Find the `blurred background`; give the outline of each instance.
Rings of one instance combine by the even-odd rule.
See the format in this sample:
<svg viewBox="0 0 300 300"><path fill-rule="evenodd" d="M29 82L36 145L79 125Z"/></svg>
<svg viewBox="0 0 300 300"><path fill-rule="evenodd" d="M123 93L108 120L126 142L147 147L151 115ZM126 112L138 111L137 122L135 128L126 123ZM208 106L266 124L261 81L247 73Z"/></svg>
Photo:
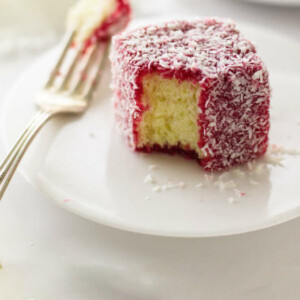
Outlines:
<svg viewBox="0 0 300 300"><path fill-rule="evenodd" d="M141 17L163 15L188 15L211 16L230 17L236 20L251 22L265 25L279 31L283 31L299 39L300 15L300 0L194 0L130 0L134 9L134 17L138 18ZM64 30L65 22L65 16L69 7L77 1L75 0L0 0L0 55L13 55L19 52L30 51L28 52L37 51L55 44Z"/></svg>

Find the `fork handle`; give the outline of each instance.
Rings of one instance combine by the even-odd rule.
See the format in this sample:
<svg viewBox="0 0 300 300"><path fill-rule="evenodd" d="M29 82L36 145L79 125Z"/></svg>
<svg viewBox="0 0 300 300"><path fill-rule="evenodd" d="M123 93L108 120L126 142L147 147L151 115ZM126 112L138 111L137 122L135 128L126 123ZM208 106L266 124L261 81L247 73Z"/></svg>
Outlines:
<svg viewBox="0 0 300 300"><path fill-rule="evenodd" d="M8 185L14 174L16 169L20 162L23 156L34 138L42 127L54 114L46 112L38 112L31 120L23 133L7 156L4 160L0 167L0 200L1 200L5 192Z"/></svg>

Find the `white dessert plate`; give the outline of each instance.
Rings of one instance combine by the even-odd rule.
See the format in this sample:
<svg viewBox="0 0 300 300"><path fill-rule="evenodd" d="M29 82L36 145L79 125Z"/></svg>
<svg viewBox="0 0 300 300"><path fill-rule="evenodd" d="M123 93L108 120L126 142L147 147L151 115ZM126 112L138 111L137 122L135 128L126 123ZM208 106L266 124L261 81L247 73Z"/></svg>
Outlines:
<svg viewBox="0 0 300 300"><path fill-rule="evenodd" d="M104 224L126 230L155 235L189 237L220 236L251 231L272 226L297 217L300 213L300 200L299 177L300 158L291 149L300 149L299 99L300 91L300 44L289 38L263 28L240 24L243 33L256 42L259 52L269 68L273 90L271 143L284 146L290 150L285 153L269 155L252 165L236 168L229 172L221 174L207 175L195 161L185 159L181 157L161 154L141 154L132 152L115 129L111 102L110 73L108 66L98 92L95 96L88 111L81 118L59 117L47 124L29 150L20 167L20 171L27 180L45 195L63 208L88 219ZM51 50L37 61L17 82L6 99L2 114L2 128L4 141L7 149L14 143L35 110L33 102L35 92L41 85L55 59L56 50ZM155 183L145 183L144 180L150 173ZM284 166L274 166L269 164L280 161ZM153 19L133 24L154 23ZM274 152L283 152L278 148L273 148ZM153 164L157 169L149 168Z"/></svg>

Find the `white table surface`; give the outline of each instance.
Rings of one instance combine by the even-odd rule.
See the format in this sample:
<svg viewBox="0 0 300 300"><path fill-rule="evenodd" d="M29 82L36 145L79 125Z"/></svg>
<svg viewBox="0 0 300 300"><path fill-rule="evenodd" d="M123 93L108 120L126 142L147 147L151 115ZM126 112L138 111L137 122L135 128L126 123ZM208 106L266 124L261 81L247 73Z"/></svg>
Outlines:
<svg viewBox="0 0 300 300"><path fill-rule="evenodd" d="M0 261L2 265L0 272L0 299L16 300L81 299L199 299L252 299L284 299L291 300L300 298L300 219L262 231L222 238L182 239L147 236L121 231L96 224L73 215L57 207L36 191L17 173L0 206ZM196 1L145 0L143 8L136 13L140 16L159 14L189 14L225 16L270 27L300 40L300 8L289 8L265 6L226 0ZM15 58L0 59L0 103L4 98L5 94L15 79L34 59L34 55L26 55ZM5 152L2 142L0 148L0 157L4 158Z"/></svg>

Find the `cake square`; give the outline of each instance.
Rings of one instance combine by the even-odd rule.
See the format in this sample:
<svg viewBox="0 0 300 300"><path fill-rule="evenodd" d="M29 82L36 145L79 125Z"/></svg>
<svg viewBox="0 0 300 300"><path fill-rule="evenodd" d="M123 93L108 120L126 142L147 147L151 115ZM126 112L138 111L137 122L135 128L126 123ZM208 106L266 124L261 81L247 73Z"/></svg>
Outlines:
<svg viewBox="0 0 300 300"><path fill-rule="evenodd" d="M270 89L268 72L263 62L256 52L254 45L242 35L231 20L214 18L187 21L179 20L167 22L158 25L148 26L114 36L111 55L116 123L133 150L146 152L157 151L180 154L197 159L204 169L209 171L226 169L231 166L252 160L264 154L268 144Z"/></svg>

